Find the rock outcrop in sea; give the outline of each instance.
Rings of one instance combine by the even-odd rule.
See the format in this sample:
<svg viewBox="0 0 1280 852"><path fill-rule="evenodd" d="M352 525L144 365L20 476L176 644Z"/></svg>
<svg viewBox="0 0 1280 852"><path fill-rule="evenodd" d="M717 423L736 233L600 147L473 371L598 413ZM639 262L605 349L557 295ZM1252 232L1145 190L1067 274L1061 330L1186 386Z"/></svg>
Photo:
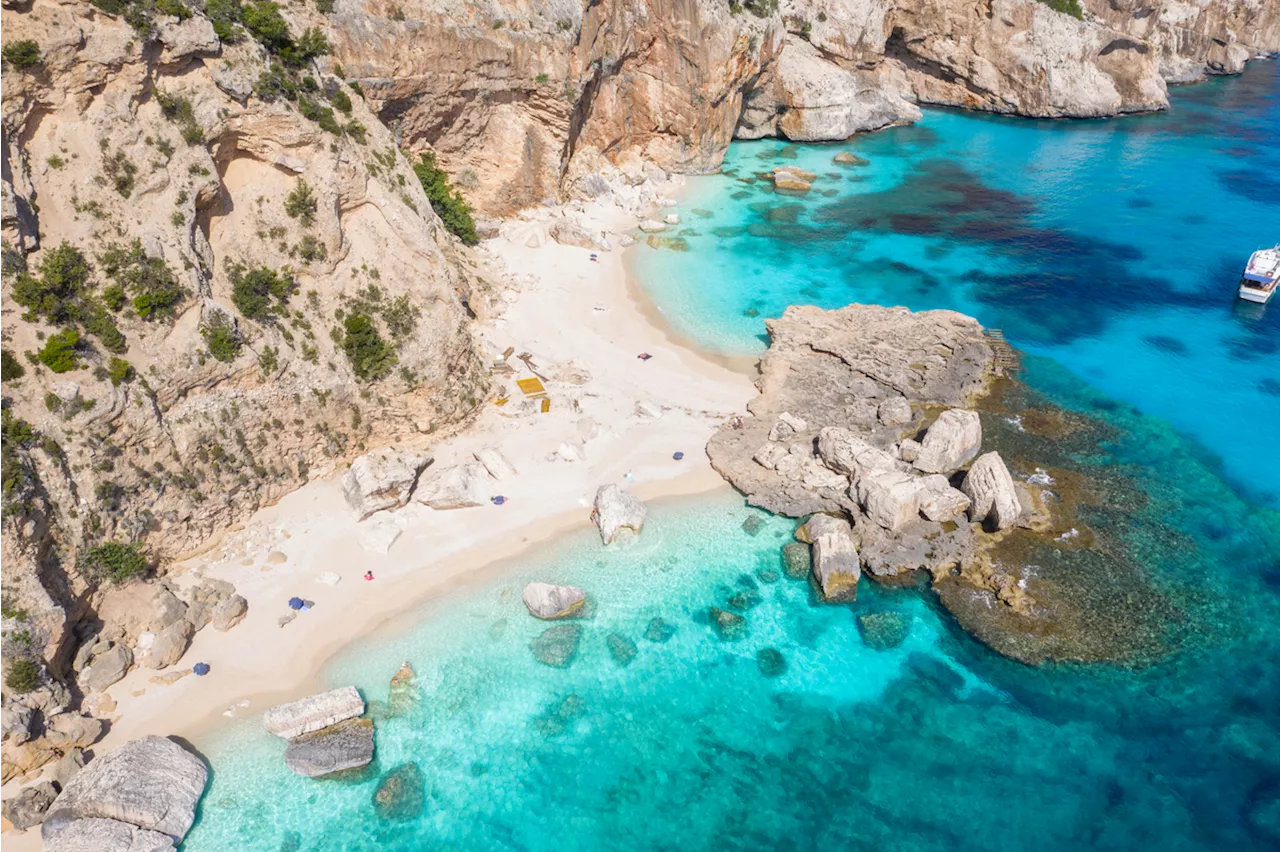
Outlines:
<svg viewBox="0 0 1280 852"><path fill-rule="evenodd" d="M1006 558L1015 543L1071 549L1070 539L1052 538L1056 516L1071 516L1075 507L1045 493L1043 479L1015 478L999 450L986 448L982 409L999 407L988 397L994 387L1011 384L998 367L993 344L975 320L953 312L854 305L835 311L791 306L780 319L767 321L772 344L760 362L759 396L749 404L749 416L733 418L718 430L706 447L713 466L754 504L779 514L805 519L781 554L788 575L809 572L821 597L830 603L854 600L863 574L883 584L904 585L924 573L966 627L1002 653L1033 663L1046 658L1095 658L1114 624L1079 610L1071 583L1042 583ZM901 643L899 616L889 613L859 622L865 639L876 648ZM710 620L724 639L738 626L721 610L712 609Z"/></svg>
<svg viewBox="0 0 1280 852"><path fill-rule="evenodd" d="M270 708L263 716L264 727L271 733L289 741L284 755L287 766L296 773L308 777L319 777L347 770L360 768L370 763L374 753L374 729L372 720L362 717L367 706L355 686L346 686Z"/></svg>
<svg viewBox="0 0 1280 852"><path fill-rule="evenodd" d="M605 544L611 544L624 532L637 535L641 532L647 512L643 503L632 495L615 484L599 486L596 494L592 518L599 530L602 539Z"/></svg>

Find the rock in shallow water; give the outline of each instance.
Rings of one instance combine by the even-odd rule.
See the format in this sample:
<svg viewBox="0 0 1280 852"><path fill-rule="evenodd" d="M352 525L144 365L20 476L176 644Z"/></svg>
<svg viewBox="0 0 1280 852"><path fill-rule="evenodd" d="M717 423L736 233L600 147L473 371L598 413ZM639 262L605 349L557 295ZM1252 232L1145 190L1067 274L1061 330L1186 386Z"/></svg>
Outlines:
<svg viewBox="0 0 1280 852"><path fill-rule="evenodd" d="M597 491L592 517L599 529L604 544L611 544L624 529L638 535L642 529L647 513L646 508L642 502L616 485L612 484L599 487Z"/></svg>
<svg viewBox="0 0 1280 852"><path fill-rule="evenodd" d="M630 664L638 653L638 648L632 640L618 633L611 633L605 638L608 649L615 662L624 667Z"/></svg>
<svg viewBox="0 0 1280 852"><path fill-rule="evenodd" d="M401 821L413 819L421 815L425 805L425 779L418 765L414 762L409 762L392 770L381 780L373 798L373 804L378 815L383 819Z"/></svg>
<svg viewBox="0 0 1280 852"><path fill-rule="evenodd" d="M374 751L374 729L372 720L356 717L298 737L289 742L285 752L285 762L290 770L305 777L320 777L342 771L363 767L372 760Z"/></svg>
<svg viewBox="0 0 1280 852"><path fill-rule="evenodd" d="M646 640L655 643L664 643L674 636L676 631L675 627L666 622L662 618L654 617L648 624L644 635Z"/></svg>
<svg viewBox="0 0 1280 852"><path fill-rule="evenodd" d="M757 653L757 663L760 673L767 678L772 678L780 676L786 671L787 667L786 659L781 652L774 648L764 648Z"/></svg>
<svg viewBox="0 0 1280 852"><path fill-rule="evenodd" d="M789 542L782 547L782 558L786 575L793 579L804 579L809 576L811 569L811 554L809 546L801 542Z"/></svg>
<svg viewBox="0 0 1280 852"><path fill-rule="evenodd" d="M531 641L531 648L537 661L552 667L565 668L570 666L577 654L581 638L582 627L572 624L563 624L549 628Z"/></svg>
<svg viewBox="0 0 1280 852"><path fill-rule="evenodd" d="M577 613L585 603L586 596L584 591L576 587L555 585L540 582L528 583L523 591L522 598L530 613L539 619L551 620L569 617Z"/></svg>
<svg viewBox="0 0 1280 852"><path fill-rule="evenodd" d="M857 618L857 628L864 644L875 650L886 650L898 647L903 643L909 634L910 622L904 614L890 610L860 614Z"/></svg>
<svg viewBox="0 0 1280 852"><path fill-rule="evenodd" d="M736 641L741 639L746 635L747 629L746 619L740 615L720 609L712 606L709 610L709 619L719 638L723 641Z"/></svg>
<svg viewBox="0 0 1280 852"><path fill-rule="evenodd" d="M346 686L270 708L264 713L263 724L267 731L277 736L290 739L328 727L342 721L362 715L365 711L365 703L355 686Z"/></svg>

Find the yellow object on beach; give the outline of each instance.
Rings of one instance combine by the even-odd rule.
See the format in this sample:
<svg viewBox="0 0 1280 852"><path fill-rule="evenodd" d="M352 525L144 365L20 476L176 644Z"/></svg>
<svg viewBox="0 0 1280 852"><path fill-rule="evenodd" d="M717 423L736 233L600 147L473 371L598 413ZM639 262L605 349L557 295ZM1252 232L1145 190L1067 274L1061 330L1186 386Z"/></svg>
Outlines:
<svg viewBox="0 0 1280 852"><path fill-rule="evenodd" d="M540 379L535 377L517 380L517 383L521 391L527 396L532 396L547 393Z"/></svg>
<svg viewBox="0 0 1280 852"><path fill-rule="evenodd" d="M541 412L545 413L549 412L551 405L551 401L549 397L543 397L541 404Z"/></svg>
<svg viewBox="0 0 1280 852"><path fill-rule="evenodd" d="M500 407L506 405L509 400L509 396L504 395L492 401L495 405Z"/></svg>

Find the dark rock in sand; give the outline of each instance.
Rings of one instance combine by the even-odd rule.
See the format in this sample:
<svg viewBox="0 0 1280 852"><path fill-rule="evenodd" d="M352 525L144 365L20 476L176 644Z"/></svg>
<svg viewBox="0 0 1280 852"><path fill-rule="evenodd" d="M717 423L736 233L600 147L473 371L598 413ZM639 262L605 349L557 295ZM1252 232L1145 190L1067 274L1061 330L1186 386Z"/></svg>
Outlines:
<svg viewBox="0 0 1280 852"><path fill-rule="evenodd" d="M422 814L425 804L425 779L418 765L413 762L408 762L390 771L381 781L373 797L373 804L378 815L384 819L400 821L414 819Z"/></svg>
<svg viewBox="0 0 1280 852"><path fill-rule="evenodd" d="M786 575L792 579L804 580L809 576L811 569L811 553L808 545L801 542L789 542L782 547L782 558Z"/></svg>
<svg viewBox="0 0 1280 852"><path fill-rule="evenodd" d="M48 810L59 793L50 782L45 781L22 789L18 794L3 802L2 811L3 815L16 829L23 830L38 825L43 821Z"/></svg>
<svg viewBox="0 0 1280 852"><path fill-rule="evenodd" d="M636 644L628 638L618 633L611 633L605 638L608 649L615 662L624 667L630 664L637 654L638 650Z"/></svg>
<svg viewBox="0 0 1280 852"><path fill-rule="evenodd" d="M757 663L759 670L764 677L771 678L777 677L785 673L787 666L786 660L781 652L773 648L764 648L757 653Z"/></svg>
<svg viewBox="0 0 1280 852"><path fill-rule="evenodd" d="M305 777L316 778L347 770L360 768L370 763L374 752L374 723L368 718L355 718L346 720L314 732L302 735L290 741L285 752L285 762L290 770Z"/></svg>
<svg viewBox="0 0 1280 852"><path fill-rule="evenodd" d="M909 634L910 622L904 614L891 610L859 614L857 618L857 627L864 644L874 650L885 650L898 647L903 643Z"/></svg>
<svg viewBox="0 0 1280 852"><path fill-rule="evenodd" d="M709 611L710 621L718 636L723 641L736 641L741 639L746 635L747 629L746 619L735 613L726 611L712 606Z"/></svg>
<svg viewBox="0 0 1280 852"><path fill-rule="evenodd" d="M648 624L644 636L647 641L658 643L664 643L674 636L676 628L669 624L659 617L654 617Z"/></svg>
<svg viewBox="0 0 1280 852"><path fill-rule="evenodd" d="M562 624L551 627L531 641L531 647L536 658L539 662L553 667L566 668L570 666L576 656L580 642L582 631L581 626L570 624Z"/></svg>

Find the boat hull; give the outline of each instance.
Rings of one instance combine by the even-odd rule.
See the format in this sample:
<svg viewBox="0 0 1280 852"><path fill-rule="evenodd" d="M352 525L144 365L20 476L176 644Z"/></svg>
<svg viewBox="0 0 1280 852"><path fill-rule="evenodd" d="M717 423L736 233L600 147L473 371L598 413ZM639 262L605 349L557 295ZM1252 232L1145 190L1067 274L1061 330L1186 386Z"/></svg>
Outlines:
<svg viewBox="0 0 1280 852"><path fill-rule="evenodd" d="M1244 287L1239 288L1239 298L1248 301L1256 303L1267 303L1274 291L1263 291Z"/></svg>

